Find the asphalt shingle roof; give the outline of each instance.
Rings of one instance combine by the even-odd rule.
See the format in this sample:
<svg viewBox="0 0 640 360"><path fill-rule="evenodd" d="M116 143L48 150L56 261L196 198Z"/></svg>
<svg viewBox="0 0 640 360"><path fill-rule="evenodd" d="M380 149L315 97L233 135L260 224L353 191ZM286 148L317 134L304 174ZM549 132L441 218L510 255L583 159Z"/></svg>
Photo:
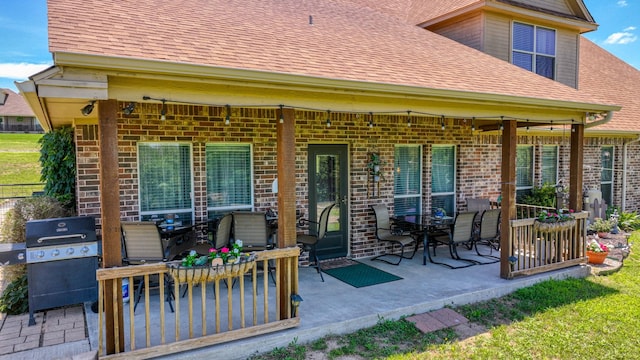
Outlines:
<svg viewBox="0 0 640 360"><path fill-rule="evenodd" d="M0 88L0 100L5 98L5 94L9 94L6 100L3 105L0 105L0 116L16 116L33 117L34 115L32 110L23 98L22 96L7 88Z"/></svg>
<svg viewBox="0 0 640 360"><path fill-rule="evenodd" d="M640 98L637 93L640 88L640 71L605 50L582 36L580 46L579 89L604 97L622 106L622 110L614 112L611 122L599 126L594 129L601 130L634 131L640 130Z"/></svg>
<svg viewBox="0 0 640 360"><path fill-rule="evenodd" d="M367 7L358 6L348 0L266 0L256 1L234 0L120 0L116 2L97 0L48 0L50 51L133 58L301 75L316 77L459 91L589 103L611 104L601 98L579 92L572 88L534 74L448 39Z"/></svg>

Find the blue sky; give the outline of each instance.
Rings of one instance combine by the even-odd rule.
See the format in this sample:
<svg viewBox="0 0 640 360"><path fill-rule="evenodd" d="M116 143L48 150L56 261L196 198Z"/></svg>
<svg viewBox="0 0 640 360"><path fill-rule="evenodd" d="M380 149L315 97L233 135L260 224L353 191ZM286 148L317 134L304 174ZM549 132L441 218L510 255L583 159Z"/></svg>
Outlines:
<svg viewBox="0 0 640 360"><path fill-rule="evenodd" d="M48 52L47 31L46 0L0 0L0 88L10 88L16 91L14 81L24 81L29 77L52 64L52 55ZM600 27L597 31L585 34L586 37L633 66L640 70L640 28L640 0L584 0L585 4Z"/></svg>

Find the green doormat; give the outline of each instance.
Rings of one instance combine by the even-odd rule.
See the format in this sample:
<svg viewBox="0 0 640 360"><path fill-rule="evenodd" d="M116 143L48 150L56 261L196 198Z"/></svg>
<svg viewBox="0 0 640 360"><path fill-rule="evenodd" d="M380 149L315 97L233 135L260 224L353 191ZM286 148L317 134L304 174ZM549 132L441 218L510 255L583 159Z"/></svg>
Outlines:
<svg viewBox="0 0 640 360"><path fill-rule="evenodd" d="M328 269L323 269L322 271L331 276L336 278L341 281L358 288L384 283L402 279L402 278L362 263L357 262L352 265Z"/></svg>

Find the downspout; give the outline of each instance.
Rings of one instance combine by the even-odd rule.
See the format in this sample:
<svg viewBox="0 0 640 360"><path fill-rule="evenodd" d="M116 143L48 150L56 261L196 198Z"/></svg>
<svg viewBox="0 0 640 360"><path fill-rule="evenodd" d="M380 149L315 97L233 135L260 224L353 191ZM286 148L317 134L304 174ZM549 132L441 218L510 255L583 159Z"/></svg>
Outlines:
<svg viewBox="0 0 640 360"><path fill-rule="evenodd" d="M591 122L592 123L586 123L584 127L586 129L603 124L608 123L611 119L613 115L613 111L608 111L606 115L603 119Z"/></svg>
<svg viewBox="0 0 640 360"><path fill-rule="evenodd" d="M640 135L638 138L625 143L624 142L623 149L623 165L622 192L621 211L625 212L626 208L626 201L627 181L627 173L628 161L627 157L628 149L628 145L633 143L640 142Z"/></svg>

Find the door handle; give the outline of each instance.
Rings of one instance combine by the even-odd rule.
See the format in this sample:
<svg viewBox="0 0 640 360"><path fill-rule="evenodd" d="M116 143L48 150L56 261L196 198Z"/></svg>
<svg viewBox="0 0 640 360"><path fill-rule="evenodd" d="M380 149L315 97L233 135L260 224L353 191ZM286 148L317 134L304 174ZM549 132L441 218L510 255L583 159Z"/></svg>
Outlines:
<svg viewBox="0 0 640 360"><path fill-rule="evenodd" d="M348 196L344 195L341 200L341 203L346 205L347 203L347 197Z"/></svg>

